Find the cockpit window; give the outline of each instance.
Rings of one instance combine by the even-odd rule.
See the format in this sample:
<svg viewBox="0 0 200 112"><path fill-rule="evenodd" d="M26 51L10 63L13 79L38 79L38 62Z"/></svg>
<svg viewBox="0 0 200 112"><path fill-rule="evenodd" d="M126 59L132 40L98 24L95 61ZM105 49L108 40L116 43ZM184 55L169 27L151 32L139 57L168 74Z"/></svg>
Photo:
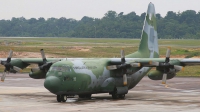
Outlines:
<svg viewBox="0 0 200 112"><path fill-rule="evenodd" d="M52 66L50 70L51 71L56 71L67 72L71 72L71 70L70 66L65 66L67 65L63 66Z"/></svg>

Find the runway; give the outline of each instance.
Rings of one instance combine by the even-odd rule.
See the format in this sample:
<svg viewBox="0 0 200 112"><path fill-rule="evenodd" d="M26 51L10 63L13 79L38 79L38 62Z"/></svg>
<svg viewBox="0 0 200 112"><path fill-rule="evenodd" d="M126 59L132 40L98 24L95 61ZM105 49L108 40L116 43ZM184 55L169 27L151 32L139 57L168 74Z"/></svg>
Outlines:
<svg viewBox="0 0 200 112"><path fill-rule="evenodd" d="M154 112L163 111L161 112L178 111L182 111L189 112L187 111L196 112L200 112L200 78L196 78L186 77L184 78L180 77L176 77L171 80L167 81L167 86L162 85L160 81L155 81L151 80L147 77L144 77L140 83L136 87L129 91L124 100L113 100L109 94L96 94L92 95L92 99L79 99L76 95L75 98L70 98L64 103L58 103L56 100L56 96L52 94L47 90L43 86L44 79L40 80L33 79L29 78L28 74L9 74L4 83L0 83L0 112L42 112L46 111L51 112L59 111L57 112L76 111L93 112L93 111L97 112L108 111L121 111Z"/></svg>

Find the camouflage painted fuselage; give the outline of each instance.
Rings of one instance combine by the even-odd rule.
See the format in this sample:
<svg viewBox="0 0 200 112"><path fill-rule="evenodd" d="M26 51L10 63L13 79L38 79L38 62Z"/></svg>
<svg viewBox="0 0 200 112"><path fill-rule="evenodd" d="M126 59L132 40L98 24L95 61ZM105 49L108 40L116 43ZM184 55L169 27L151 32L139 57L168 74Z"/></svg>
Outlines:
<svg viewBox="0 0 200 112"><path fill-rule="evenodd" d="M116 61L115 65L116 64L120 64L118 60L120 60L120 58L106 59L108 58L97 58L95 59L69 59L58 62L52 65L52 66L48 72L46 78L44 85L50 91L55 94L66 94L68 95L85 94L104 93L113 92L116 86L117 87L123 87L123 81L121 69L114 70L110 71L105 68ZM147 67L143 67L145 68L130 68L126 71L128 71L127 78L128 76L128 83L127 87L130 89L134 87L144 76L150 69ZM134 58L130 59L129 58L126 60L130 61L134 61Z"/></svg>

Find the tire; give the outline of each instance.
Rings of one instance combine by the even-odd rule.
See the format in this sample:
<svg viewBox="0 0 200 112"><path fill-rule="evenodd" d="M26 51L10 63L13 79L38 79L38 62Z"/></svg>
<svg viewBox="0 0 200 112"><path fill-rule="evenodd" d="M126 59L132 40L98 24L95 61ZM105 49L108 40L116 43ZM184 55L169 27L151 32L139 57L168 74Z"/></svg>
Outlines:
<svg viewBox="0 0 200 112"><path fill-rule="evenodd" d="M65 95L61 95L61 100L62 102L66 102L67 98Z"/></svg>
<svg viewBox="0 0 200 112"><path fill-rule="evenodd" d="M119 95L119 97L120 99L124 99L125 98L125 94L121 94L123 95Z"/></svg>
<svg viewBox="0 0 200 112"><path fill-rule="evenodd" d="M114 93L113 95L112 93L112 98L114 99L118 99L119 95L118 95Z"/></svg>
<svg viewBox="0 0 200 112"><path fill-rule="evenodd" d="M85 98L85 95L79 95L79 98Z"/></svg>
<svg viewBox="0 0 200 112"><path fill-rule="evenodd" d="M57 95L57 102L61 102L61 95Z"/></svg>
<svg viewBox="0 0 200 112"><path fill-rule="evenodd" d="M87 94L86 96L85 94L85 97L90 99L91 98L91 94Z"/></svg>

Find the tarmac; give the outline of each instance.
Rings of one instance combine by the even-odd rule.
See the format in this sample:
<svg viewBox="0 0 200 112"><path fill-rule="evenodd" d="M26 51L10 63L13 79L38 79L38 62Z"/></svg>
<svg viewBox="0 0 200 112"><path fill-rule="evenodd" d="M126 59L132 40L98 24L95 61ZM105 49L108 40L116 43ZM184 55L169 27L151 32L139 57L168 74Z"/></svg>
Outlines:
<svg viewBox="0 0 200 112"><path fill-rule="evenodd" d="M154 81L148 78L149 77L144 77L141 81L135 88L131 89L124 100L113 100L109 94L93 94L91 99L79 99L77 95L73 98L68 98L67 102L61 103L56 102L56 95L51 93L43 87L44 79L33 79L29 78L28 74L10 74L6 78L5 82L0 82L0 112L47 112L45 111L52 112L68 112L66 111L74 112L78 111L87 112L91 112L96 111L94 112L120 111L127 112L131 111L144 112L156 112L160 111L165 112L173 111L194 112L200 112L200 78L182 77L176 77L172 79L167 81L167 85L162 85L160 81Z"/></svg>

